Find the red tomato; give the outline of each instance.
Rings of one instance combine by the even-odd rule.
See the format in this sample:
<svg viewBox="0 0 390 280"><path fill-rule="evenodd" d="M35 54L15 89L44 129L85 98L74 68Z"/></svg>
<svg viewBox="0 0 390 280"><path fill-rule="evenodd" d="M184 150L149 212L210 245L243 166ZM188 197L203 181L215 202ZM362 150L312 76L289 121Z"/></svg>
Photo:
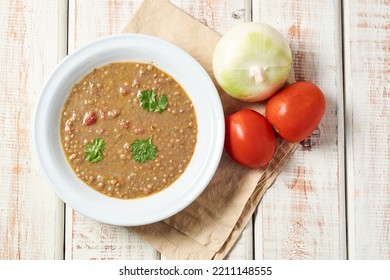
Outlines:
<svg viewBox="0 0 390 280"><path fill-rule="evenodd" d="M244 166L252 168L258 168L267 164L273 157L275 150L276 143L274 131L272 127L265 117L253 110L249 109L243 109L225 118L225 130L226 134L225 141L225 148L228 154L238 163Z"/></svg>
<svg viewBox="0 0 390 280"><path fill-rule="evenodd" d="M320 122L325 110L326 104L325 98L321 90L314 84L310 82L303 81L294 83L282 89L269 99L268 103L266 105L266 116L269 121L282 138L289 142L299 142L311 135Z"/></svg>

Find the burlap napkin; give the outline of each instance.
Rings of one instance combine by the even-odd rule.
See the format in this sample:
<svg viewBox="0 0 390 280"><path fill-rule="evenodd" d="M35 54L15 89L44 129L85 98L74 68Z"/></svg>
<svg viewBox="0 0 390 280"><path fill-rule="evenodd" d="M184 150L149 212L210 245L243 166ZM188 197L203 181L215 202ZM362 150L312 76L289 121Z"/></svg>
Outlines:
<svg viewBox="0 0 390 280"><path fill-rule="evenodd" d="M284 142L278 139L278 146L274 158L265 169L250 169L239 166L224 153L217 171L210 184L198 199L185 209L176 215L163 221L149 225L129 228L149 243L164 256L169 259L223 259L232 247L248 222L264 194L271 185L287 160L295 150L297 144ZM125 28L123 32L148 34L171 42L182 48L198 60L214 80L212 69L212 58L213 52L220 35L165 0L145 0L132 19ZM251 107L261 112L264 112L264 104L259 103L251 104L240 102L230 97L218 87L225 114L229 114L243 107Z"/></svg>

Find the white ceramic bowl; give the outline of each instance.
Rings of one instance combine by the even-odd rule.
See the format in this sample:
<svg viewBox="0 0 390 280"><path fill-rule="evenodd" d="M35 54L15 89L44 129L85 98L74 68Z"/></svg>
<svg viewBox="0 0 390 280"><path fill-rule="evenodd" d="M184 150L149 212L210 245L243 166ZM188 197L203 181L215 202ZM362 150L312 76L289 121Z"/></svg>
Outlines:
<svg viewBox="0 0 390 280"><path fill-rule="evenodd" d="M198 197L209 183L217 168L222 154L224 138L224 118L222 106L216 88L207 73L197 61L186 52L174 45L158 38L137 34L126 34L105 37L74 51L61 62L50 76L44 86L37 104L34 116L34 133L33 140L37 156L44 172L54 192L68 205L83 214L93 219L110 224L131 226L148 224L165 219L181 211ZM61 145L59 127L61 111L72 85L81 79L85 74L102 65L119 61L150 62L175 78L182 86L192 100L196 113L198 125L198 136L194 154L186 170L173 184L163 191L144 198L125 200L107 197L88 186L76 176L67 162Z"/></svg>

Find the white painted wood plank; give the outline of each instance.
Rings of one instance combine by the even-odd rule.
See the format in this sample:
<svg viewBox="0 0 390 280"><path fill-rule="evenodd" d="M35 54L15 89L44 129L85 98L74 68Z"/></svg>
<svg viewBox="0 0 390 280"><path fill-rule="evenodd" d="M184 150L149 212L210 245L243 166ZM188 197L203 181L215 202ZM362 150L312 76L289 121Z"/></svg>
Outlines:
<svg viewBox="0 0 390 280"><path fill-rule="evenodd" d="M106 260L133 259L159 259L159 254L140 238L126 228L108 225L95 221L76 212L68 206L66 209L66 242L65 259Z"/></svg>
<svg viewBox="0 0 390 280"><path fill-rule="evenodd" d="M254 221L250 220L247 225L242 232L236 243L232 249L227 255L224 260L251 260L254 258L254 254L253 250L254 246L253 229L253 222Z"/></svg>
<svg viewBox="0 0 390 280"><path fill-rule="evenodd" d="M258 209L255 221L255 259L346 259L344 171L343 104L341 21L341 7L339 1L311 0L297 1L253 1L253 20L267 23L279 30L288 40L292 49L295 75L296 80L307 80L315 83L323 90L327 101L327 110L317 132L301 145L289 161L271 189L265 195Z"/></svg>
<svg viewBox="0 0 390 280"><path fill-rule="evenodd" d="M220 0L216 1L196 0L171 0L170 2L174 4L207 26L222 34L236 24L251 20L250 15L251 15L250 8L250 1L243 0L239 1L233 0ZM233 260L248 259L252 259L253 257L252 221L250 221L237 242L225 259Z"/></svg>
<svg viewBox="0 0 390 280"><path fill-rule="evenodd" d="M349 1L344 2L344 16L345 72L346 104L346 135L347 153L348 235L350 259L390 259L390 2L386 0L362 1Z"/></svg>
<svg viewBox="0 0 390 280"><path fill-rule="evenodd" d="M65 258L68 259L155 259L159 258L159 254L145 242L138 237L133 233L124 227L114 226L103 224L90 219L75 211L68 206L66 209L66 235ZM68 39L69 53L75 49L98 38L112 34L119 34L134 13L142 1L96 1L88 0L78 1L74 0L69 2L69 32Z"/></svg>
<svg viewBox="0 0 390 280"><path fill-rule="evenodd" d="M179 7L184 11L195 18L200 22L204 24L214 30L222 34L230 28L239 23L249 20L249 16L246 4L249 1L243 0L216 0L212 1L206 0L171 0L170 2Z"/></svg>
<svg viewBox="0 0 390 280"><path fill-rule="evenodd" d="M26 1L2 1L0 12L0 107L0 178L0 259L63 259L63 203L57 199L44 179L33 153L32 140L32 125L33 109L44 81L59 61L66 53L66 27L67 1Z"/></svg>

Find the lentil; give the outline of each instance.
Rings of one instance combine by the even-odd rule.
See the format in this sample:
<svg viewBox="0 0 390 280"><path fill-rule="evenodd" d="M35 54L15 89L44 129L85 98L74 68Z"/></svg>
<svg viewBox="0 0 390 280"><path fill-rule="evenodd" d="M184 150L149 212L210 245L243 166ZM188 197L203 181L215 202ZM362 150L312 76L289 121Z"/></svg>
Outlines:
<svg viewBox="0 0 390 280"><path fill-rule="evenodd" d="M181 86L170 76L151 64L125 62L108 64L93 70L72 87L63 109L61 121L61 141L70 165L78 177L91 187L108 196L124 199L129 199L151 195L168 187L184 172L194 152L197 136L197 125L194 108L191 101ZM144 111L140 105L137 95L143 89L150 88L148 84L152 84L157 95L164 94L168 97L168 109L161 113ZM153 136L153 143L157 149L157 154L155 159L142 164L135 161L131 156L130 145L137 139ZM103 138L106 144L103 153L104 157L99 163L89 163L84 157L86 144L91 142L96 138ZM130 91L130 84L134 89Z"/></svg>

